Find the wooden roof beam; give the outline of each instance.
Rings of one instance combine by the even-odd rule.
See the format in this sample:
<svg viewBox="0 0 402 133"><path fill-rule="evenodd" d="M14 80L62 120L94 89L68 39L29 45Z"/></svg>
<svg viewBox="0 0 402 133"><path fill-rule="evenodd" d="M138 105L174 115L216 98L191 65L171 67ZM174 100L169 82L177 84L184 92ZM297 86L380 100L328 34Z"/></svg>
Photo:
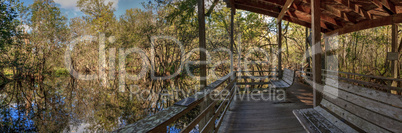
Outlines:
<svg viewBox="0 0 402 133"><path fill-rule="evenodd" d="M226 3L228 8L235 8L235 4L234 6L235 1L233 0L224 0L222 1ZM220 0L218 0L218 1L219 1Z"/></svg>
<svg viewBox="0 0 402 133"><path fill-rule="evenodd" d="M394 4L389 0L371 0L372 3L378 7L385 10L387 12L392 15L392 14L396 14L397 12Z"/></svg>
<svg viewBox="0 0 402 133"><path fill-rule="evenodd" d="M267 11L263 9L257 8L253 8L249 6L245 5L238 4L237 6L236 4L236 9L240 9L249 11L270 16L278 16L279 14L280 13L276 13L269 11ZM282 20L285 20L296 24L301 25L305 27L311 28L311 23L308 23L303 21L297 20L299 19L292 18L288 16L284 16ZM331 31L325 28L327 27L322 27L324 28L321 28L321 32L326 33L324 32L328 32Z"/></svg>
<svg viewBox="0 0 402 133"><path fill-rule="evenodd" d="M246 5L271 11L272 12L278 13L278 15L278 17L280 12L281 12L279 2L275 0L268 0L270 1L277 2L273 4L258 3L254 3L247 0L242 0L244 1L236 1L235 5L239 4ZM289 10L283 15L286 15L295 18L300 18L300 20L310 23L311 21L310 7L306 8L303 8L299 7L300 10L295 9L293 8L289 8ZM325 25L324 21L330 24L330 27L327 26L328 29L339 28L344 25L343 23L333 18L326 15L322 15L321 19L323 24ZM292 4L295 5L290 7L295 7L296 5ZM273 17L277 17L277 16L273 16ZM264 1L267 2L267 0Z"/></svg>
<svg viewBox="0 0 402 133"><path fill-rule="evenodd" d="M298 11L311 15L311 8L309 3L307 3L307 0L296 0L290 5L289 10L294 10ZM348 24L353 24L356 22L354 21L349 21L349 19L347 17L342 19L347 22L339 21L331 17L326 14L322 14L321 16L321 20L331 24L335 26L337 25L340 26L344 26ZM284 4L284 1L280 0L263 0L263 1L272 5L281 6ZM333 11L329 12L331 16L332 15L333 15L340 18L343 16L341 15L335 15L332 13ZM321 7L321 8L325 10L326 8L323 3Z"/></svg>
<svg viewBox="0 0 402 133"><path fill-rule="evenodd" d="M289 8L293 8L293 9L305 12L310 14L311 12L311 7L309 6L299 4L298 5L296 1L298 0L293 0L295 1L291 4L290 4ZM284 1L280 0L261 0L265 2L266 3L270 3L268 4L284 7L282 6L286 3Z"/></svg>
<svg viewBox="0 0 402 133"><path fill-rule="evenodd" d="M282 9L277 19L279 23L281 21L286 12L293 3L294 0L287 0Z"/></svg>
<svg viewBox="0 0 402 133"><path fill-rule="evenodd" d="M350 23L348 24L353 24L357 23L357 20L353 17L349 15L345 12L339 10L331 6L327 5L322 5L326 8L323 9L328 12L326 13L328 13L335 16L339 18L341 18L345 21Z"/></svg>
<svg viewBox="0 0 402 133"><path fill-rule="evenodd" d="M324 3L321 3L321 9L328 12L324 12L326 13L321 15L324 16L326 16L330 15L335 16L342 19L343 20L345 24L341 26L349 25L357 23L357 22L354 18L343 12L342 12L335 8ZM306 6L307 3L308 5L309 14L311 14L310 0L298 0L304 4L299 4L305 6ZM324 15L327 14L329 15ZM268 0L264 0L266 1ZM271 1L273 0L269 0Z"/></svg>
<svg viewBox="0 0 402 133"><path fill-rule="evenodd" d="M309 14L303 13L296 11L289 11L286 13L284 13L288 16L300 19L301 20L305 20L305 21L310 23L311 21L311 15ZM330 17L326 16L321 16L321 23L327 22L327 23L331 24L331 26L335 29L340 28L343 24ZM329 29L333 29L331 28L327 26L328 28Z"/></svg>
<svg viewBox="0 0 402 133"><path fill-rule="evenodd" d="M339 29L326 33L326 36L340 35L348 33L372 28L381 26L390 25L393 23L402 23L402 14L395 14L390 16L384 17L382 17L378 19L369 20L361 22L351 26L347 26L340 29Z"/></svg>
<svg viewBox="0 0 402 133"><path fill-rule="evenodd" d="M235 3L235 5L237 9L241 9L266 15L275 17L279 15L279 10L275 10L275 8L268 8L263 5L252 5L241 3ZM310 15L306 16L302 16L299 14L292 14L288 12L283 18L283 20L285 20L299 24L308 27L306 26L311 27L308 25L311 25L311 17ZM322 23L320 24L323 30L321 31L326 32L334 30L330 28L323 22L320 22ZM250 4L252 4L251 2Z"/></svg>

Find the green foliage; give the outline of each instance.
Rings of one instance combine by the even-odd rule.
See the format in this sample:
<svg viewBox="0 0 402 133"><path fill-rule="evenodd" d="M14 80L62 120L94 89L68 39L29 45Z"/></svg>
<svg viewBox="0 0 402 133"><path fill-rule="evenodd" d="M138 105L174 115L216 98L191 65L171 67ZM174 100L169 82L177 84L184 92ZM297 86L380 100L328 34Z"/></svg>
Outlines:
<svg viewBox="0 0 402 133"><path fill-rule="evenodd" d="M154 20L152 12L148 11L144 11L140 9L128 9L130 10L126 10L126 13L120 17L119 21L116 26L117 27L114 33L117 39L115 44L112 46L116 47L116 46L128 48L133 47L140 47L142 48L149 47L150 43L149 41L152 35L154 35L156 31L156 23L152 21Z"/></svg>
<svg viewBox="0 0 402 133"><path fill-rule="evenodd" d="M67 24L66 26L67 19L65 16L61 15L60 9L57 7L53 0L35 0L35 1L31 6L30 4L31 15L32 15L30 19L31 23L30 25L33 29L32 36L35 37L35 40L42 41L37 43L51 42L53 44L48 44L53 46L57 46L56 44L60 42L66 41L67 37L66 35L67 31Z"/></svg>
<svg viewBox="0 0 402 133"><path fill-rule="evenodd" d="M59 76L57 77L62 76L68 76L70 74L68 70L65 68L58 68L60 69L56 69L54 73L54 76Z"/></svg>
<svg viewBox="0 0 402 133"><path fill-rule="evenodd" d="M115 21L114 14L115 9L113 7L112 8L113 4L112 2L105 3L105 0L79 0L77 3L78 8L87 16L84 17L87 22L91 24L92 30L96 33L100 32L102 33L106 33L106 36L109 36L112 31L108 28L113 25L114 21Z"/></svg>
<svg viewBox="0 0 402 133"><path fill-rule="evenodd" d="M169 3L165 5L165 10L169 10L170 14L166 16L167 21L173 24L179 24L177 25L187 24L193 22L195 22L195 19L191 19L189 18L193 18L196 12L197 8L197 0L185 0L181 2L179 2ZM178 19L178 21L175 21L175 19Z"/></svg>
<svg viewBox="0 0 402 133"><path fill-rule="evenodd" d="M62 56L66 47L65 43L66 43L69 38L69 33L67 25L66 26L67 18L61 14L60 8L58 8L53 0L35 0L33 4L29 6L31 14L29 26L33 30L28 34L30 38L30 43L32 47L34 56L33 61L33 71L40 73L42 75L47 74L50 66L57 66L62 67L61 65L64 60Z"/></svg>
<svg viewBox="0 0 402 133"><path fill-rule="evenodd" d="M12 4L14 1L12 0L10 1L2 0L0 2L0 46L0 50L4 48L6 46L12 45L12 44L14 40L12 39L18 36L18 32L17 27L19 23L20 22L16 19L18 16L15 7L14 8Z"/></svg>

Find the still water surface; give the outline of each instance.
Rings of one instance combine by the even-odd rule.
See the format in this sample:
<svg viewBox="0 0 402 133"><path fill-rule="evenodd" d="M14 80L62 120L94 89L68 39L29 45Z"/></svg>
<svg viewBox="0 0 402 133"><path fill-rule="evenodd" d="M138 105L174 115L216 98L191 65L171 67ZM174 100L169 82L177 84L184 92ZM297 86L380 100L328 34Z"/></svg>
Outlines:
<svg viewBox="0 0 402 133"><path fill-rule="evenodd" d="M173 84L175 88L180 88L184 86L191 87L198 83L181 82L169 84L165 82L154 82L150 83L142 81L126 83L126 92L119 91L117 81L108 81L109 87L104 87L97 81L86 81L78 80L68 77L56 77L46 78L40 83L36 82L18 81L8 83L0 86L0 132L109 132L117 129L125 125L133 123L145 117L153 114L171 105L175 102L192 94L178 94L168 98L163 98L164 95L160 95L160 88L167 88L163 90L171 90ZM141 88L149 91L141 93L143 101L139 96L129 92L134 88ZM182 123L168 127L173 132L178 132L183 125ZM173 93L166 92L169 96ZM148 92L159 92L151 94Z"/></svg>

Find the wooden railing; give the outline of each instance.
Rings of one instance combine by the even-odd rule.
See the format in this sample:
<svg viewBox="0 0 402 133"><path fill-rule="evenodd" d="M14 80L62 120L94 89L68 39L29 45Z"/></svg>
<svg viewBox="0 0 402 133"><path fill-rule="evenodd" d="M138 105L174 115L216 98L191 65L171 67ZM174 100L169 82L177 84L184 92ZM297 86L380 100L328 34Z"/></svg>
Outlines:
<svg viewBox="0 0 402 133"><path fill-rule="evenodd" d="M395 91L399 93L401 93L401 88L388 86L383 84L369 82L367 81L354 79L350 78L353 76L357 76L361 78L362 79L367 79L382 80L390 82L392 81L396 81L401 82L402 80L402 79L376 76L359 74L346 72L337 71L322 69L322 75L323 81L327 78L336 79L352 83L360 85L371 88L380 89L388 91ZM307 72L307 70L312 70L309 68L305 68L300 71L301 75L305 80L310 80L306 82L311 82L312 80L313 73L311 72Z"/></svg>
<svg viewBox="0 0 402 133"><path fill-rule="evenodd" d="M253 79L255 80L271 78L277 78L278 76L279 71L272 69L274 70L268 71L236 71L237 77L240 79Z"/></svg>
<svg viewBox="0 0 402 133"><path fill-rule="evenodd" d="M269 87L265 86L270 83L271 80L276 80L280 77L278 77L279 73L280 72L275 69L271 69L268 71L237 71L237 78L238 76L237 85L239 86L239 90L243 91L246 87L246 86L253 90L256 89L261 90L259 89L264 89L264 85L266 89L267 88Z"/></svg>
<svg viewBox="0 0 402 133"><path fill-rule="evenodd" d="M300 76L305 79L313 80L313 72L310 71L313 69L309 68L303 68L298 72L300 72Z"/></svg>
<svg viewBox="0 0 402 133"><path fill-rule="evenodd" d="M191 131L198 125L199 125L199 132L203 133L206 132L217 132L230 105L236 93L235 89L236 83L236 76L235 72L234 72L212 83L203 89L203 91L199 92L192 96L184 99L176 103L172 106L165 109L152 116L143 119L133 124L128 125L115 131L116 132L156 132L158 133L163 132L167 132L167 127L173 124L183 116L189 113L198 106L206 106L206 108L201 108L200 112L181 132L187 133ZM223 90L217 91L215 90L225 83L227 81L227 85ZM203 125L199 124L202 121L206 122ZM217 97L224 97L223 99L215 98ZM214 91L219 93L211 93Z"/></svg>
<svg viewBox="0 0 402 133"><path fill-rule="evenodd" d="M353 76L357 76L361 78L361 79L365 79L372 80L370 79L379 80L390 81L390 82L394 81L398 81L398 82L402 81L402 79L392 78L376 76L359 74L353 73L344 72L328 70L323 70L323 78L327 78L336 79L344 81L351 83L353 83L367 87L384 90L389 92L391 91L395 91L399 93L401 92L401 88L389 86L382 84L370 82L362 80L354 79L350 78Z"/></svg>

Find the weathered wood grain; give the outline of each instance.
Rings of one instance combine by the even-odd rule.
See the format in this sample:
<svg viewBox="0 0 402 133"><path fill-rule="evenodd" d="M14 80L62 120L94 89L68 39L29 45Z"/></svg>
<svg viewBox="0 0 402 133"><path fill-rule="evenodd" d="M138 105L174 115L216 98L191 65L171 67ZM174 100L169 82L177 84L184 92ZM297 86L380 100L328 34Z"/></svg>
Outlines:
<svg viewBox="0 0 402 133"><path fill-rule="evenodd" d="M342 120L340 120L333 115L328 112L324 109L322 107L318 106L319 107L315 107L314 110L321 114L324 117L333 124L344 132L347 133L356 133L359 131L357 131L349 126L350 125L345 124Z"/></svg>
<svg viewBox="0 0 402 133"><path fill-rule="evenodd" d="M349 102L342 99L341 98L333 99L334 96L327 96L331 94L325 93L324 94L324 99L325 99L342 108L366 120L371 122L372 123L380 126L390 130L394 132L402 131L402 123L399 121L394 119L380 114L366 109L366 108L361 107Z"/></svg>
<svg viewBox="0 0 402 133"><path fill-rule="evenodd" d="M353 127L357 127L366 132L398 132L402 131L402 125L401 121L402 119L401 96L375 90L342 82L335 79L325 78L327 85L323 86L323 100L320 105L329 111L346 120L354 125ZM343 132L356 132L353 128L340 120L324 109L317 107L313 110L315 110L342 130L346 129L348 130ZM308 82L312 82L310 79L304 79Z"/></svg>
<svg viewBox="0 0 402 133"><path fill-rule="evenodd" d="M353 94L327 85L327 86L324 87L324 91L323 93L329 96L329 97L334 96L334 98L339 98L344 100L362 107L369 110L385 115L389 117L394 118L400 121L402 120L402 109L389 105L382 103Z"/></svg>
<svg viewBox="0 0 402 133"><path fill-rule="evenodd" d="M327 84L334 87L338 87L339 89L363 96L371 99L395 106L401 108L402 108L402 96L400 95L396 95L389 93L379 91L363 87L350 84L339 81L332 79L327 78L326 80L326 84Z"/></svg>
<svg viewBox="0 0 402 133"><path fill-rule="evenodd" d="M373 132L382 133L386 133L391 132L387 130L371 123L349 112L345 110L340 107L333 104L324 99L323 99L321 103L322 106L330 110L337 115L341 117L347 121L358 127L366 132Z"/></svg>
<svg viewBox="0 0 402 133"><path fill-rule="evenodd" d="M335 133L342 132L339 128L334 125L324 117L315 110L313 109L315 108L309 108L311 109L307 109L295 110L294 112L298 118L299 120L304 119L306 119L303 121L307 121L310 125L311 123L310 127L304 127L312 129L312 131L326 132L331 132Z"/></svg>
<svg viewBox="0 0 402 133"><path fill-rule="evenodd" d="M228 111L224 118L221 129L220 128L219 132L226 133L259 132L263 133L272 132L305 132L303 128L299 123L296 117L293 116L292 110L312 107L311 105L307 105L299 100L298 100L296 96L303 96L307 93L311 97L305 97L312 101L312 97L311 91L312 89L298 83L295 83L295 85L288 88L288 90L296 93L293 95L289 95L288 98L295 102L291 103L276 104L272 101L256 100L246 100L249 98L247 96L241 97L239 93L235 101L235 106L232 110Z"/></svg>

